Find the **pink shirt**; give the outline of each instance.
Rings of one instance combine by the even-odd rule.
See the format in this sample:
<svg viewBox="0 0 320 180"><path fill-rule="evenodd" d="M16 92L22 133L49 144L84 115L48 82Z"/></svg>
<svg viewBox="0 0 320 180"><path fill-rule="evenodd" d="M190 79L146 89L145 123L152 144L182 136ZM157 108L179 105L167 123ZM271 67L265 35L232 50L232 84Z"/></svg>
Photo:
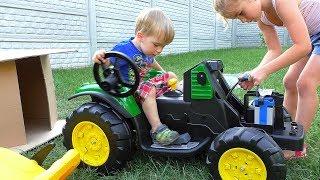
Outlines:
<svg viewBox="0 0 320 180"><path fill-rule="evenodd" d="M320 0L302 0L299 6L300 11L305 21L308 30L310 35L312 35L316 34L320 32ZM267 18L264 12L264 10L262 13L261 20L264 24L272 26L276 26L276 25L270 22ZM275 0L272 0L272 2L273 6L276 11L277 12Z"/></svg>

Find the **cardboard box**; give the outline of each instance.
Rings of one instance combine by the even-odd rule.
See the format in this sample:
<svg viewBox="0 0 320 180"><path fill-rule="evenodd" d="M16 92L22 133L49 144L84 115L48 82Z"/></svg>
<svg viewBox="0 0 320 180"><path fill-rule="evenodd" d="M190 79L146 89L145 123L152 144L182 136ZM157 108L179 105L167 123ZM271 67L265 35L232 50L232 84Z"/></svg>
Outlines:
<svg viewBox="0 0 320 180"><path fill-rule="evenodd" d="M49 57L49 54L56 53L60 53L73 51L75 50L55 49L32 49L28 50L4 50L0 51L0 147L13 147L31 144L28 148L31 148L46 141L54 136L60 134L64 123L62 121L57 123L57 113L55 91L51 68ZM55 129L56 124L60 127ZM55 133L51 132L54 129Z"/></svg>

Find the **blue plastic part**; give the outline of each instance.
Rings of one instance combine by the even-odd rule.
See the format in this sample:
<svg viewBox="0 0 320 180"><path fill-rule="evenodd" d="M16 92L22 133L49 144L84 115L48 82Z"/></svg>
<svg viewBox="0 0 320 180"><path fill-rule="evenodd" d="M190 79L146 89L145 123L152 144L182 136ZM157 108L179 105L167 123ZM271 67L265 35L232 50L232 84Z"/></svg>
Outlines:
<svg viewBox="0 0 320 180"><path fill-rule="evenodd" d="M255 107L259 107L260 108L259 117L259 121L260 123L258 124L267 125L268 113L267 108L274 108L275 104L275 102L273 98L271 97L264 97L262 100L258 97L254 99L254 105Z"/></svg>

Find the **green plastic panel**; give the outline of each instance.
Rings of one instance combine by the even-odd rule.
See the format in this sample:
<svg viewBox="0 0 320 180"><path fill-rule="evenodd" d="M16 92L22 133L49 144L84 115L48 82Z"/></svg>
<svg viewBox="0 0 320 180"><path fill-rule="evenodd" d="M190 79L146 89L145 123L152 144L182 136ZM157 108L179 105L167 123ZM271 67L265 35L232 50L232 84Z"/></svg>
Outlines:
<svg viewBox="0 0 320 180"><path fill-rule="evenodd" d="M204 64L200 64L191 70L191 98L194 99L211 99L213 98L214 90L212 85L210 79L209 73ZM206 76L206 81L204 85L199 84L197 80L197 74L201 72L204 72Z"/></svg>

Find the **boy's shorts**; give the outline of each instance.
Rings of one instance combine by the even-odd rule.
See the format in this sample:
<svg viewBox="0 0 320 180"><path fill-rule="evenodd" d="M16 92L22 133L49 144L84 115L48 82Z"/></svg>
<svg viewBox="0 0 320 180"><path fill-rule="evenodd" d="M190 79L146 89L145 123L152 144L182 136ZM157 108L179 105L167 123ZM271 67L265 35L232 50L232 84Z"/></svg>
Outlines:
<svg viewBox="0 0 320 180"><path fill-rule="evenodd" d="M315 34L311 36L310 36L312 47L311 55L312 54L320 55L320 32L316 34Z"/></svg>
<svg viewBox="0 0 320 180"><path fill-rule="evenodd" d="M140 102L143 102L144 100L149 94L153 86L156 88L156 97L158 97L160 96L169 90L169 88L167 85L167 83L169 79L169 73L166 73L159 75L147 81L141 82L137 90L137 94L135 94L139 97L137 97Z"/></svg>

